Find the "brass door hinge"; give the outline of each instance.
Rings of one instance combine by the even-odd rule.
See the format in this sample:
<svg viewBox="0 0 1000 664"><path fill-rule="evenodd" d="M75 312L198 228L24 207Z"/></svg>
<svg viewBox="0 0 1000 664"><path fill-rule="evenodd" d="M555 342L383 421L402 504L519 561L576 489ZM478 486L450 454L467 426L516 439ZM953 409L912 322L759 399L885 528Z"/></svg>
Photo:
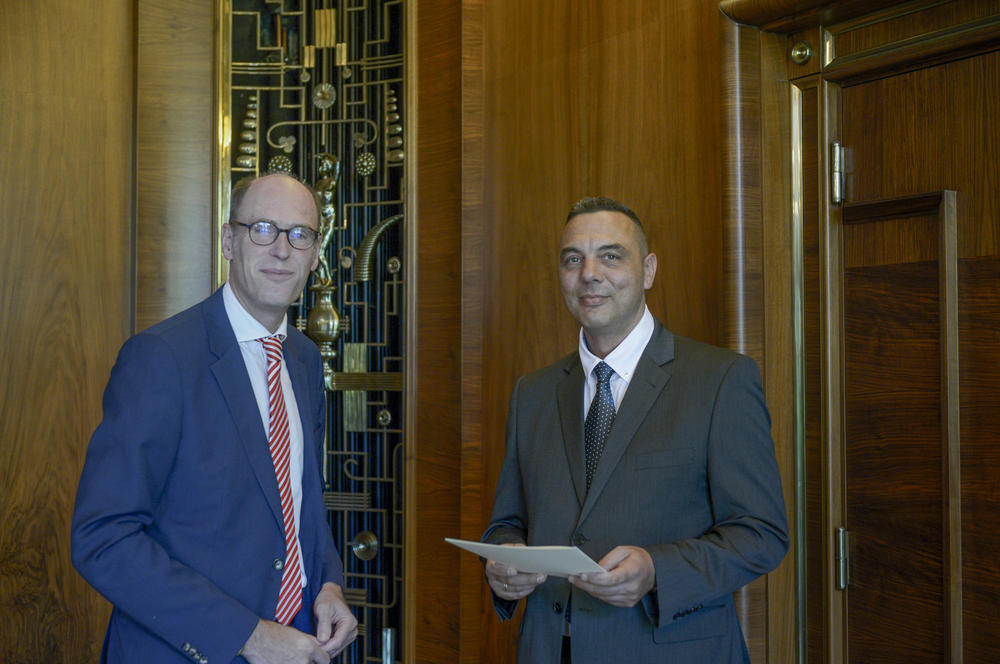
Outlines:
<svg viewBox="0 0 1000 664"><path fill-rule="evenodd" d="M844 202L844 148L839 142L835 141L830 145L831 177L830 187L831 203L838 206Z"/></svg>
<svg viewBox="0 0 1000 664"><path fill-rule="evenodd" d="M847 589L850 581L849 531L843 527L838 527L836 531L835 544L836 580L837 589L842 591Z"/></svg>

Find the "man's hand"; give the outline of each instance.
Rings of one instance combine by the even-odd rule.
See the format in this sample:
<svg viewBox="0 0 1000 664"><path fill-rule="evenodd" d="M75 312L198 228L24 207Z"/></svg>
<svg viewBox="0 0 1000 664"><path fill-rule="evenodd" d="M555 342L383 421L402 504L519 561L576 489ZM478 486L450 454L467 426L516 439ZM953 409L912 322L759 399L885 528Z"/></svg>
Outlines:
<svg viewBox="0 0 1000 664"><path fill-rule="evenodd" d="M316 638L322 650L329 655L327 661L335 656L354 641L357 635L357 628L358 622L345 601L341 587L328 581L322 587L314 603L313 610L316 621L317 628Z"/></svg>
<svg viewBox="0 0 1000 664"><path fill-rule="evenodd" d="M260 620L241 651L242 656L251 664L329 664L330 656L320 646L320 642L314 637L273 621Z"/></svg>
<svg viewBox="0 0 1000 664"><path fill-rule="evenodd" d="M601 573L587 573L567 578L572 585L613 606L627 608L632 607L642 599L655 585L655 570L651 556L645 549L633 546L619 546L608 553L598 563L608 571Z"/></svg>
<svg viewBox="0 0 1000 664"><path fill-rule="evenodd" d="M490 559L485 566L485 573L489 584L494 593L499 597L506 600L518 600L530 594L535 588L546 580L546 575L537 573L520 573L515 569ZM503 546L524 546L524 543L508 543Z"/></svg>

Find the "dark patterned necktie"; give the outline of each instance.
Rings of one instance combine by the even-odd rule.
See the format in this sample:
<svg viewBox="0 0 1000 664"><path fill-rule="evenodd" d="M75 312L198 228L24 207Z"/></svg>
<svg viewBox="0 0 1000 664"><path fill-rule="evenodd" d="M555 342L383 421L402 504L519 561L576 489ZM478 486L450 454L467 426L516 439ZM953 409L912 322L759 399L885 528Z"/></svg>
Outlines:
<svg viewBox="0 0 1000 664"><path fill-rule="evenodd" d="M604 444L613 422L616 413L610 385L610 379L614 372L611 367L602 361L598 363L594 369L597 379L597 390L592 402L585 420L584 434L585 440L585 458L587 489L589 490L594 474L603 452Z"/></svg>

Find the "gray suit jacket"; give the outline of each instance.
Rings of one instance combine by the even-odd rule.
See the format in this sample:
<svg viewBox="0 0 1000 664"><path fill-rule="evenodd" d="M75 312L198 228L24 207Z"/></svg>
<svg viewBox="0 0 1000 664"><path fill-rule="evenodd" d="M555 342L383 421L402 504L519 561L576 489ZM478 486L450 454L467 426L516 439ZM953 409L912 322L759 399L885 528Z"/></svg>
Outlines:
<svg viewBox="0 0 1000 664"><path fill-rule="evenodd" d="M572 648L574 664L619 662L625 652L629 662L730 663L749 662L731 593L779 564L788 547L786 514L770 431L770 421L756 364L746 356L674 335L658 322L617 413L588 494L585 484L582 395L584 377L577 352L520 379L513 392L508 414L506 455L498 482L492 520L482 539L492 542L524 541L530 545L575 544L597 561L617 545L638 545L650 552L656 571L656 587L638 605L629 609L612 607L580 591L572 595ZM528 596L519 645L519 663L558 663L571 586L562 578L551 577ZM500 617L510 619L517 604L494 597Z"/></svg>

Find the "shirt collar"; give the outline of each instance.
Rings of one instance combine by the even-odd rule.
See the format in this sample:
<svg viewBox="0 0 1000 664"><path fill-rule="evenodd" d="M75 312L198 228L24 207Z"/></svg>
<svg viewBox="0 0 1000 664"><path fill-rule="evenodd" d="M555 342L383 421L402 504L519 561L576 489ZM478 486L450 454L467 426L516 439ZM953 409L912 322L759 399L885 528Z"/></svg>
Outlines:
<svg viewBox="0 0 1000 664"><path fill-rule="evenodd" d="M655 326L654 320L650 311L646 306L642 317L622 342L603 359L596 356L589 350L584 333L581 327L579 338L579 354L584 374L589 379L594 367L602 360L610 366L618 376L628 383L634 372L642 353L652 336Z"/></svg>
<svg viewBox="0 0 1000 664"><path fill-rule="evenodd" d="M262 338L272 336L271 332L248 312L239 301L232 289L228 280L223 287L223 297L226 313L238 342L255 341ZM278 328L273 334L287 336L287 313L283 318Z"/></svg>

